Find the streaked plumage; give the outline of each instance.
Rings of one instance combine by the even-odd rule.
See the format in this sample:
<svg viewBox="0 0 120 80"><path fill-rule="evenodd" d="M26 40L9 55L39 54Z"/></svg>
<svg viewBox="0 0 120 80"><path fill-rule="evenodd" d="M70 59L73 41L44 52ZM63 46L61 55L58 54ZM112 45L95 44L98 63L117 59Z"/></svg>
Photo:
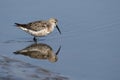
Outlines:
<svg viewBox="0 0 120 80"><path fill-rule="evenodd" d="M45 36L49 34L53 31L55 27L57 28L60 34L61 34L61 32L57 25L58 20L54 18L50 18L49 20L43 20L31 22L27 24L23 24L15 23L16 26L28 33L32 35L33 36L34 36L34 41L36 41L36 38L35 37L40 37Z"/></svg>

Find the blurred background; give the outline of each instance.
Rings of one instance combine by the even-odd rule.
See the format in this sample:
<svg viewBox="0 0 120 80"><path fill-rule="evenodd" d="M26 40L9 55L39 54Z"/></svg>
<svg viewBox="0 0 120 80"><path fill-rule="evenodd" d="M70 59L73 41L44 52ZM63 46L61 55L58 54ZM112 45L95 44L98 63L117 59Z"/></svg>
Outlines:
<svg viewBox="0 0 120 80"><path fill-rule="evenodd" d="M59 80L64 80L68 79L73 80L120 80L120 36L119 38L120 32L120 1L118 0L58 0L49 0L51 1L45 0L0 0L0 51L0 55L3 56L13 59L22 61L26 63L31 63L29 64L44 68L49 71L62 76L66 77L68 78L63 78ZM51 18L51 17L59 19L58 20L58 25L61 30L62 34L60 36L56 28L51 35L47 35L49 36L39 38L39 42L37 43L43 43L48 45L52 48L55 53L61 45L61 49L58 55L58 61L54 63L49 62L48 60L36 59L32 58L28 56L20 55L16 55L12 53L16 51L23 49L28 46L32 44L34 44L35 43L31 41L33 37L32 36L17 28L14 25L15 22L22 23L27 23L32 21L41 20L45 20ZM2 73L3 68L0 68L0 74L4 74L0 76L2 77L6 77L3 72ZM24 78L21 78L22 77L16 74L17 75L12 75L14 76L23 79L28 79L28 77ZM34 79L39 80L39 78ZM11 67L11 69L13 68L15 67ZM24 72L21 74L25 74Z"/></svg>

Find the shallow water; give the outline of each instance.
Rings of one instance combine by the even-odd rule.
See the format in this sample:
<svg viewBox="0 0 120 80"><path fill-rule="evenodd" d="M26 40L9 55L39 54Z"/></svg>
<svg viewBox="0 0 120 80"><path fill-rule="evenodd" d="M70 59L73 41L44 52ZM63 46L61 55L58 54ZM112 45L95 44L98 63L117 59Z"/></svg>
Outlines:
<svg viewBox="0 0 120 80"><path fill-rule="evenodd" d="M64 79L77 80L119 80L120 78L120 44L120 36L119 38L120 30L120 4L119 6L120 1L118 0L100 0L75 0L67 1L63 0L57 1L56 0L50 1L45 0L43 1L33 1L31 0L27 1L21 0L23 1L17 1L15 0L9 1L3 0L5 1L0 1L0 11L1 9L0 17L0 27L1 25L0 34L0 55L3 56L7 57L11 59L18 60L33 65L44 68L50 71L55 73L53 74L58 74L62 75L67 78ZM37 20L46 19L51 18L49 17L54 17L58 19L58 25L62 32L62 36L61 34L60 36L56 28L53 33L45 37L39 38L39 42L37 43L47 44L53 49L54 53L55 53L61 45L61 49L58 55L57 54L58 58L57 62L52 63L48 61L50 60L44 59L37 59L22 55L16 55L12 52L23 49L34 43L32 40L33 37L15 27L14 24L15 22L24 23ZM4 77L4 72L0 77Z"/></svg>

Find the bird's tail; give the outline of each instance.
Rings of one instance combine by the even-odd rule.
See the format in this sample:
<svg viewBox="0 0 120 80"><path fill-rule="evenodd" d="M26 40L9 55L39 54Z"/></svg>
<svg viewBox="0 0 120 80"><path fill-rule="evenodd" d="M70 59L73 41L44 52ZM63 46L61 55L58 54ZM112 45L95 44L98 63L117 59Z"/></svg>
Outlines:
<svg viewBox="0 0 120 80"><path fill-rule="evenodd" d="M12 52L15 54L20 54L20 51L14 51L16 52Z"/></svg>
<svg viewBox="0 0 120 80"><path fill-rule="evenodd" d="M14 25L18 27L23 26L23 27L27 25L25 24L14 23L16 24Z"/></svg>
<svg viewBox="0 0 120 80"><path fill-rule="evenodd" d="M17 54L27 53L27 51L25 50L19 50L12 53Z"/></svg>

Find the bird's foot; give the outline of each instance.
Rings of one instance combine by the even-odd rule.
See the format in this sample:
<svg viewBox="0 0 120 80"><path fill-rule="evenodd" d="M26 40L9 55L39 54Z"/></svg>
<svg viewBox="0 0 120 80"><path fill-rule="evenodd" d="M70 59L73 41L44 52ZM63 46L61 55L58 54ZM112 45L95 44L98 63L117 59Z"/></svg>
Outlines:
<svg viewBox="0 0 120 80"><path fill-rule="evenodd" d="M34 42L38 42L37 41L36 37L33 38Z"/></svg>

